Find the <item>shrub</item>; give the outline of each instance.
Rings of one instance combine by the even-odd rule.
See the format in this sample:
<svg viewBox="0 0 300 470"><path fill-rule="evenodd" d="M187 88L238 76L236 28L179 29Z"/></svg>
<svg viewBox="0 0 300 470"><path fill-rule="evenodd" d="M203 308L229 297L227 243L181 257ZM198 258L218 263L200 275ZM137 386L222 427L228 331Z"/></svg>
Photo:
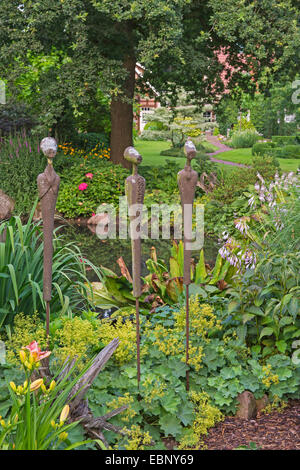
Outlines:
<svg viewBox="0 0 300 470"><path fill-rule="evenodd" d="M169 149L167 149L160 152L160 155L165 156L167 156L185 158L184 147L172 147ZM195 146L197 150L197 157L199 158L206 153L212 152L215 150L214 147L210 146L205 147L201 142L197 142L197 143L194 142Z"/></svg>
<svg viewBox="0 0 300 470"><path fill-rule="evenodd" d="M271 155L263 156L265 157L257 156L253 156L252 159L252 166L251 170L253 178L257 178L257 174L259 173L262 177L268 181L274 178L275 172L279 172L280 166L279 162L276 159L276 158Z"/></svg>
<svg viewBox="0 0 300 470"><path fill-rule="evenodd" d="M139 138L142 140L151 141L165 141L170 139L171 135L172 134L168 131L148 130L144 130L141 134Z"/></svg>
<svg viewBox="0 0 300 470"><path fill-rule="evenodd" d="M256 131L256 129L254 125L250 119L249 121L246 117L242 117L233 127L233 133L242 131L251 130Z"/></svg>
<svg viewBox="0 0 300 470"><path fill-rule="evenodd" d="M275 157L280 158L288 158L299 159L300 157L300 145L286 145L282 147L278 147L274 149L273 149L272 153Z"/></svg>
<svg viewBox="0 0 300 470"><path fill-rule="evenodd" d="M6 135L26 129L26 130L30 130L35 124L35 120L30 114L28 110L24 104L16 103L9 103L5 105L0 105L0 135Z"/></svg>
<svg viewBox="0 0 300 470"><path fill-rule="evenodd" d="M87 152L91 151L97 147L99 148L104 147L109 147L109 136L103 133L94 133L90 132L92 133L79 133L73 140L72 138L72 143L75 147L83 150Z"/></svg>
<svg viewBox="0 0 300 470"><path fill-rule="evenodd" d="M272 136L272 141L275 145L275 147L281 146L292 145L293 145L297 143L295 134L294 136Z"/></svg>
<svg viewBox="0 0 300 470"><path fill-rule="evenodd" d="M214 199L224 204L233 202L236 197L240 195L247 189L249 185L254 185L257 180L257 173L267 180L271 180L278 170L279 164L274 157L270 156L266 157L257 156L253 156L251 168L237 168L230 172L225 172L220 179L220 183L214 190L212 194Z"/></svg>
<svg viewBox="0 0 300 470"><path fill-rule="evenodd" d="M177 180L177 174L181 167L176 160L166 160L164 164L160 167L141 166L140 172L146 180L146 196L148 192L152 192L154 190L159 190L167 194L171 197L176 193L179 194Z"/></svg>
<svg viewBox="0 0 300 470"><path fill-rule="evenodd" d="M183 158L185 157L183 149L179 147L174 147L167 149L160 152L160 155L165 156L176 157Z"/></svg>
<svg viewBox="0 0 300 470"><path fill-rule="evenodd" d="M256 130L248 129L250 130L238 131L234 133L233 134L231 139L232 143L233 148L248 148L253 146L259 139L260 137Z"/></svg>
<svg viewBox="0 0 300 470"><path fill-rule="evenodd" d="M149 123L148 121L144 128L145 132L146 130L161 131L166 130L169 128L161 122L159 121L150 121Z"/></svg>
<svg viewBox="0 0 300 470"><path fill-rule="evenodd" d="M102 162L101 160L92 162L87 161L83 163L74 165L61 175L61 184L56 208L66 217L71 218L82 216L91 216L97 209L99 205L104 203L111 204L118 208L119 197L124 195L124 182L129 173L126 169L119 165L115 165L109 162Z"/></svg>
<svg viewBox="0 0 300 470"><path fill-rule="evenodd" d="M252 148L252 155L261 155L259 156L265 155L265 154L270 152L271 149L275 147L275 144L272 142L258 142L254 144Z"/></svg>

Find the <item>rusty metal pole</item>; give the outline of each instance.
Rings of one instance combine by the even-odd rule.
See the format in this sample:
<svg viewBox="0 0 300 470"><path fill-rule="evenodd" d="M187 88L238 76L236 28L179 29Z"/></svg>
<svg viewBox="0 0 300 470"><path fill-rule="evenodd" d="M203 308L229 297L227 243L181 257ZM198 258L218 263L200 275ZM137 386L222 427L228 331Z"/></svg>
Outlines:
<svg viewBox="0 0 300 470"><path fill-rule="evenodd" d="M198 173L191 168L191 161L196 155L196 149L192 141L188 139L184 147L184 151L187 158L187 162L184 169L178 173L177 178L180 195L183 214L184 226L184 261L183 282L186 288L186 365L189 366L189 285L191 282L191 251L187 245L191 242L192 224L192 212L196 186L198 179ZM189 391L189 370L186 371L186 390Z"/></svg>
<svg viewBox="0 0 300 470"><path fill-rule="evenodd" d="M137 356L137 373L138 389L140 384L140 328L139 305L139 299L141 295L142 288L141 287L141 233L142 211L142 207L144 199L145 189L145 180L142 176L138 174L138 166L142 160L141 156L134 147L127 147L124 152L124 158L133 164L133 173L126 179L125 186L126 195L129 209L130 225L130 231L132 251L132 268L133 290L133 294L136 299L136 334Z"/></svg>
<svg viewBox="0 0 300 470"><path fill-rule="evenodd" d="M48 163L44 173L38 175L37 182L42 213L44 240L44 254L43 277L43 297L46 304L46 334L49 342L50 307L52 284L52 269L53 247L54 216L60 181L60 177L56 173L53 167L53 158L55 157L57 150L57 144L54 138L49 137L42 139L40 146L41 150L47 158Z"/></svg>

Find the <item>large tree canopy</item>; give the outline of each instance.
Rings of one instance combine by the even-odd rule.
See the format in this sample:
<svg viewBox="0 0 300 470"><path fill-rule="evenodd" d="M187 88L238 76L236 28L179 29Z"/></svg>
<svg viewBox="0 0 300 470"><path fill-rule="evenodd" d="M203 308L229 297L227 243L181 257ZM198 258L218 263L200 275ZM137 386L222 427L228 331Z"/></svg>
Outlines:
<svg viewBox="0 0 300 470"><path fill-rule="evenodd" d="M7 81L9 91L16 96L22 86L19 76L34 68L32 61L37 57L45 57L45 67L40 65L38 79L32 82L33 99L39 104L39 111L48 127L54 128L68 110L80 114L80 108L90 103L100 91L110 97L111 107L111 152L113 162L123 162L122 155L125 147L132 144L133 113L132 108L136 83L134 69L137 61L146 67L143 83L138 83L139 88L148 80L160 93L162 99L175 103L177 90L182 87L198 100L216 97L224 86L220 76L224 65L220 64L217 52L222 50L227 53L227 62L234 67L235 73L228 69L228 87L233 88L238 84L246 88L255 81L263 89L267 89L271 80L276 76L291 79L299 70L300 37L299 32L299 11L296 7L296 1L258 0L148 0L47 0L39 1L25 0L23 4L15 0L2 2L0 13L0 76ZM48 58L54 55L55 59L50 66Z"/></svg>

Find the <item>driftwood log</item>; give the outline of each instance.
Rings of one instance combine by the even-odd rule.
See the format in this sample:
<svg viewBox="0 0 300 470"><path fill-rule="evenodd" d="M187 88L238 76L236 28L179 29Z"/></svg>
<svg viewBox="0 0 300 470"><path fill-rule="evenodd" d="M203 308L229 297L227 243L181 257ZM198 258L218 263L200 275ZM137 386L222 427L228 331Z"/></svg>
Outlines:
<svg viewBox="0 0 300 470"><path fill-rule="evenodd" d="M70 416L69 420L72 422L80 420L80 422L88 436L94 439L100 439L108 449L109 445L104 436L102 430L108 430L123 435L127 435L123 429L108 422L108 420L124 411L129 406L125 405L110 412L100 417L94 418L88 404L88 400L84 397L94 381L119 345L119 339L115 338L96 356L92 364L73 388L69 394L67 401L70 407ZM56 380L58 383L70 373L76 362L76 358L70 360L66 359L62 370ZM47 368L40 367L39 371L39 375L45 378L48 382L53 379L48 374Z"/></svg>

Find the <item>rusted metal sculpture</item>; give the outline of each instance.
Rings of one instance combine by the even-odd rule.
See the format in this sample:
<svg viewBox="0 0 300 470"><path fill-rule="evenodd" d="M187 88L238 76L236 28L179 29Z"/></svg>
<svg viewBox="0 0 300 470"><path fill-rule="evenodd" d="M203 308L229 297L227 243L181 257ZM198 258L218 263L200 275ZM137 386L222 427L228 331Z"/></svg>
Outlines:
<svg viewBox="0 0 300 470"><path fill-rule="evenodd" d="M40 146L41 150L47 158L48 163L44 173L38 175L37 180L42 213L44 240L44 254L43 277L43 297L46 304L46 330L47 338L49 335L50 313L50 306L52 286L52 269L53 247L54 216L60 181L60 177L56 173L53 167L53 158L55 157L57 150L57 144L54 138L49 137L42 139Z"/></svg>
<svg viewBox="0 0 300 470"><path fill-rule="evenodd" d="M191 243L192 225L192 211L198 177L198 173L191 168L191 161L196 155L196 149L192 141L188 139L184 147L184 151L187 158L187 162L184 169L179 172L177 178L180 195L183 214L184 226L184 263L183 282L186 287L186 364L188 367L189 359L189 285L191 282L191 251L188 244ZM186 389L189 390L189 370L186 371Z"/></svg>
<svg viewBox="0 0 300 470"><path fill-rule="evenodd" d="M137 354L137 374L138 388L140 383L140 330L139 307L139 299L142 293L141 278L141 233L142 211L142 207L144 199L145 189L145 180L142 176L138 174L138 166L142 160L141 156L134 147L127 147L124 152L124 158L133 164L133 173L126 179L125 188L129 210L130 224L130 232L132 251L132 268L133 294L136 299L136 332Z"/></svg>

